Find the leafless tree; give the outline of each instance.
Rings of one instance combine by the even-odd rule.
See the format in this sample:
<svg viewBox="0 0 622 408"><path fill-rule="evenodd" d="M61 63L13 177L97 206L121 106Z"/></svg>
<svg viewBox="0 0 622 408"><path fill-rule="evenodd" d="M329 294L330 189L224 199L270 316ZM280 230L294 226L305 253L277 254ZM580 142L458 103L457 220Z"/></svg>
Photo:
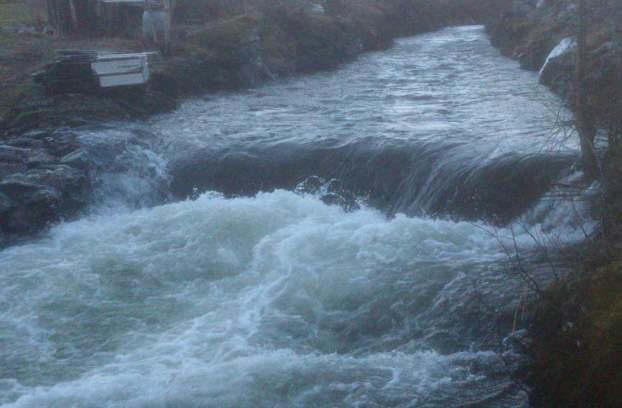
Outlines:
<svg viewBox="0 0 622 408"><path fill-rule="evenodd" d="M587 53L587 9L586 0L577 0L577 30L576 39L577 47L575 71L575 124L580 140L583 170L588 179L596 177L598 173L597 160L594 148L594 144L596 133L596 127L588 106L587 93L585 83L586 75Z"/></svg>

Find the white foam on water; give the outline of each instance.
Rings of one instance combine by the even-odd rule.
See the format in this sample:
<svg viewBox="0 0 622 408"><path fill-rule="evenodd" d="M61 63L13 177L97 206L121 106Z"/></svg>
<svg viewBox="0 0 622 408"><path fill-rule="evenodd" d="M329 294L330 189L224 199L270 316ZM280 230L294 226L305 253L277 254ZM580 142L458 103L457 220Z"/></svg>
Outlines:
<svg viewBox="0 0 622 408"><path fill-rule="evenodd" d="M410 140L415 133L435 144L442 138L463 143L452 161L494 159L508 152L576 150L576 143L557 140L559 131L542 130L556 115L546 109L557 106L557 99L539 86L515 86L534 83L534 74L520 71L488 46L481 27L459 28L402 41L382 59L370 55L347 67L348 80L327 74L283 83L237 95L219 95L185 104L180 111L150 121L154 135L141 135L142 126L81 133L81 140L96 165L95 207L85 219L55 226L44 239L0 251L0 403L9 407L298 406L455 406L497 393L518 396L504 406L516 406L525 402L524 394L507 389L511 371L507 354L482 346L501 309L513 308L524 287L497 266L509 257L503 248L535 246L534 236L551 233L568 240L581 240L581 229L572 213L586 217L589 209L551 206L545 199L509 229L494 230L488 225L398 215L391 219L368 207L349 214L316 198L282 191L229 200L210 192L195 200L146 208L160 202L169 180L167 162L206 146L232 150L253 143L345 141L378 135L397 142ZM491 78L496 87L476 86L482 77ZM353 93L333 94L339 88L347 81ZM446 95L434 95L442 84L450 86ZM381 83L383 100L379 102L377 84Z"/></svg>
<svg viewBox="0 0 622 408"><path fill-rule="evenodd" d="M114 124L100 129L80 131L79 140L88 157L91 166L90 171L92 186L90 212L101 214L114 214L121 211L126 211L161 203L168 194L168 186L170 182L170 176L168 172L168 160L158 150L154 136L139 125L125 125Z"/></svg>
<svg viewBox="0 0 622 408"><path fill-rule="evenodd" d="M0 320L5 347L0 351L1 366L0 401L16 407L55 406L290 406L339 403L357 406L415 402L443 387L483 381L471 372L463 354L444 354L406 344L398 348L381 345L404 330L404 322L382 322L390 310L373 309L387 297L387 308L399 309L405 301L397 288L437 283L442 287L472 269L471 264L504 258L494 237L475 224L398 216L390 220L370 208L348 214L315 198L279 191L250 198L226 199L216 194L205 194L198 199L119 215L94 217L55 227L47 238L0 252L0 296L4 305ZM378 337L379 350L369 352L364 339ZM481 360L479 353L466 353L468 360Z"/></svg>

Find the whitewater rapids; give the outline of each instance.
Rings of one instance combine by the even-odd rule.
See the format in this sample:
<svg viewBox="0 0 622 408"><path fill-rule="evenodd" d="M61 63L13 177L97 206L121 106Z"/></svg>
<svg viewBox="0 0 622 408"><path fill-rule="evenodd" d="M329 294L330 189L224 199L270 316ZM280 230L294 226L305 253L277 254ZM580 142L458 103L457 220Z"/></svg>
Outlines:
<svg viewBox="0 0 622 408"><path fill-rule="evenodd" d="M544 233L569 241L582 239L585 210L575 203L559 206L547 198L559 176L571 181L577 150L573 141L558 139L559 101L537 82L537 74L524 72L490 46L481 27L459 27L400 41L391 50L366 56L334 72L276 82L254 90L213 95L187 102L178 111L142 122L81 128L79 137L94 167L92 204L78 221L60 223L40 238L0 250L0 405L7 407L512 407L528 405L525 388L515 378L529 361L518 346L524 334L513 332L527 287L514 271L507 248L530 250Z"/></svg>

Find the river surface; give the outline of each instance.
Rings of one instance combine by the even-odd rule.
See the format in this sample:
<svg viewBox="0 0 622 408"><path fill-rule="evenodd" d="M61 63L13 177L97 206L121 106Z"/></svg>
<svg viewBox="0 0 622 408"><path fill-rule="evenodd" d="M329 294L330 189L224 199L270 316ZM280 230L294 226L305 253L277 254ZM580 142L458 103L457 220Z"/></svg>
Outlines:
<svg viewBox="0 0 622 408"><path fill-rule="evenodd" d="M246 92L214 94L186 102L177 111L142 122L103 125L80 130L80 138L94 164L92 205L79 221L61 223L40 239L0 251L0 404L7 407L386 407L528 406L526 391L514 378L528 361L516 345L523 336L516 328L521 303L529 289L508 259L516 248L529 252L543 234L567 241L581 239L580 217L586 213L578 204L553 204L554 185L561 177L570 180L577 147L559 131L564 112L559 101L538 83L538 77L499 55L490 45L481 27L458 27L398 41L392 50L366 55L334 72L278 81Z"/></svg>

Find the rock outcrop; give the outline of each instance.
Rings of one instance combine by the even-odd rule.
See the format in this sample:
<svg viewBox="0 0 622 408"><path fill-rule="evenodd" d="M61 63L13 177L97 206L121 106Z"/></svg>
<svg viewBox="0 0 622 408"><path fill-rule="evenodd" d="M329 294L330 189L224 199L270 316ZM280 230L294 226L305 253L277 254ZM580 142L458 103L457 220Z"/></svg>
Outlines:
<svg viewBox="0 0 622 408"><path fill-rule="evenodd" d="M89 178L89 165L75 136L70 133L53 133L37 131L17 136L4 138L0 147L0 246L9 243L18 237L38 232L50 223L66 217L73 217L87 202L90 183Z"/></svg>
<svg viewBox="0 0 622 408"><path fill-rule="evenodd" d="M518 60L523 68L540 72L540 81L562 97L571 109L574 104L574 80L575 48L570 42L576 33L577 16L575 2L571 0L530 2L529 0L516 0L514 8L493 24L487 25L492 44L500 49L502 53ZM622 34L618 20L622 18L622 7L611 2L605 1L591 7L588 31L588 54L586 87L591 114L602 128L608 128L618 118L622 118Z"/></svg>

